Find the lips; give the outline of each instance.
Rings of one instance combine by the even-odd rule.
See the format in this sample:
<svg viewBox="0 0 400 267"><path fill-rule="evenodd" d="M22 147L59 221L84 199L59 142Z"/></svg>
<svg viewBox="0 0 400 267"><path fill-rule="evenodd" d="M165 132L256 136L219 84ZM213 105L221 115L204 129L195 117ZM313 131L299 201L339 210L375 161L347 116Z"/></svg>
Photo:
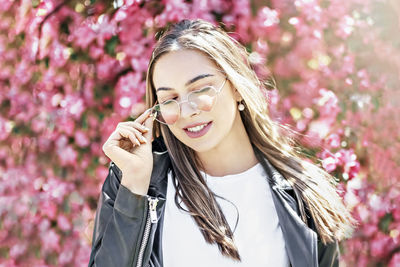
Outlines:
<svg viewBox="0 0 400 267"><path fill-rule="evenodd" d="M192 124L187 126L184 128L183 129L187 135L191 138L198 138L204 135L208 132L212 125L212 121L208 122L205 122ZM202 127L201 127L202 125L206 125ZM191 128L190 130L188 129Z"/></svg>

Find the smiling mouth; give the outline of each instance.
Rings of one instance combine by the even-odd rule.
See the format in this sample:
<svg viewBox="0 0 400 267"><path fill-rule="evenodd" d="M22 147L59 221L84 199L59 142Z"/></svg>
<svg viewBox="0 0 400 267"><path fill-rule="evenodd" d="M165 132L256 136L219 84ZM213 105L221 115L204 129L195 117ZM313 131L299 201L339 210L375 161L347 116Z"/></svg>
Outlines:
<svg viewBox="0 0 400 267"><path fill-rule="evenodd" d="M210 123L208 122L209 123L204 123L204 124L193 127L187 128L185 129L191 132L198 132L200 131Z"/></svg>
<svg viewBox="0 0 400 267"><path fill-rule="evenodd" d="M191 138L198 138L204 135L208 132L212 125L212 121L205 123L191 127L184 128L185 133Z"/></svg>

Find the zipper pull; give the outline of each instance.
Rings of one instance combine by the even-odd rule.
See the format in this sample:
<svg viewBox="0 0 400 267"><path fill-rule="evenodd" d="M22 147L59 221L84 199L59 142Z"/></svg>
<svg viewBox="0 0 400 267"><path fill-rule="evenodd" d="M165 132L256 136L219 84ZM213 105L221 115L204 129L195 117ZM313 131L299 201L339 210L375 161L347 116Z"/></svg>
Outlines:
<svg viewBox="0 0 400 267"><path fill-rule="evenodd" d="M150 214L151 223L156 223L157 221L157 215L156 208L158 201L158 199L156 198L151 198L150 196L149 200L149 204Z"/></svg>

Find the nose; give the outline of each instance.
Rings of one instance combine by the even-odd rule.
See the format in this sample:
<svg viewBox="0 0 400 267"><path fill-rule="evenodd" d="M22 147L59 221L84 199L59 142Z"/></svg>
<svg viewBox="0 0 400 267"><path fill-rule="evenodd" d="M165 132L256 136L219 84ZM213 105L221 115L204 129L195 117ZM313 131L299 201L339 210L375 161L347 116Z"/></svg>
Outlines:
<svg viewBox="0 0 400 267"><path fill-rule="evenodd" d="M180 116L183 117L191 117L192 115L199 114L200 111L198 109L196 104L192 102L187 101L182 103L181 102L180 109Z"/></svg>

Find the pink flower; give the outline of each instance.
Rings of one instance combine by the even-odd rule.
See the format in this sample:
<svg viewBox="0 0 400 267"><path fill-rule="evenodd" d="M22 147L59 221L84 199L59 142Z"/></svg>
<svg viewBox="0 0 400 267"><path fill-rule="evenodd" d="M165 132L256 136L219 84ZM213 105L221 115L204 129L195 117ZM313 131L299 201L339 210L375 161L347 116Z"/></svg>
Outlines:
<svg viewBox="0 0 400 267"><path fill-rule="evenodd" d="M270 9L270 8L265 6L258 10L256 18L254 24L251 24L252 28L252 31L257 35L261 37L266 37L266 36L270 37L280 28L276 27L279 22L279 14L277 10Z"/></svg>
<svg viewBox="0 0 400 267"><path fill-rule="evenodd" d="M74 40L74 44L83 49L87 48L92 41L96 39L96 34L89 24L85 22L80 27L76 28L73 34Z"/></svg>
<svg viewBox="0 0 400 267"><path fill-rule="evenodd" d="M351 179L357 175L360 169L360 164L357 160L357 157L353 150L346 150L342 149L341 151L340 149L339 156L340 164L343 165L343 169L344 173L348 176L348 179Z"/></svg>
<svg viewBox="0 0 400 267"><path fill-rule="evenodd" d="M57 223L60 229L64 231L67 231L71 229L71 225L67 217L62 214L57 217Z"/></svg>
<svg viewBox="0 0 400 267"><path fill-rule="evenodd" d="M369 237L373 235L379 231L378 227L376 226L378 225L372 224L366 224L365 226L364 224L363 230L364 234Z"/></svg>
<svg viewBox="0 0 400 267"><path fill-rule="evenodd" d="M331 172L336 169L336 167L339 161L338 160L335 156L335 155L326 150L324 150L321 154L322 161L322 165L324 169L328 172Z"/></svg>
<svg viewBox="0 0 400 267"><path fill-rule="evenodd" d="M41 203L40 207L41 213L51 219L55 219L56 218L57 210L57 205L49 200Z"/></svg>
<svg viewBox="0 0 400 267"><path fill-rule="evenodd" d="M58 263L61 265L67 265L67 264L72 262L74 254L72 250L70 248L66 248L60 253L58 259Z"/></svg>
<svg viewBox="0 0 400 267"><path fill-rule="evenodd" d="M52 229L48 230L50 231L46 231L41 234L42 247L43 251L48 252L53 251L58 252L60 249L60 243L59 245L60 240L60 236Z"/></svg>
<svg viewBox="0 0 400 267"><path fill-rule="evenodd" d="M25 243L18 243L12 246L10 250L9 255L12 258L17 258L24 254L28 248L27 243L23 242Z"/></svg>
<svg viewBox="0 0 400 267"><path fill-rule="evenodd" d="M65 116L61 116L56 119L55 126L59 132L63 133L63 132L67 134L68 136L72 136L74 134L75 128L75 122L71 117Z"/></svg>
<svg viewBox="0 0 400 267"><path fill-rule="evenodd" d="M9 135L12 129L12 126L13 124L7 120L0 117L0 141L2 141L6 139Z"/></svg>
<svg viewBox="0 0 400 267"><path fill-rule="evenodd" d="M400 266L400 252L396 253L392 256L392 257L389 263L388 267L395 267Z"/></svg>
<svg viewBox="0 0 400 267"><path fill-rule="evenodd" d="M336 148L340 146L340 138L338 134L334 133L333 133L329 135L325 141L329 148Z"/></svg>
<svg viewBox="0 0 400 267"><path fill-rule="evenodd" d="M59 158L61 166L64 166L69 165L73 166L76 162L78 155L77 151L73 149L75 148L69 145L65 147L65 148L57 150L57 154Z"/></svg>
<svg viewBox="0 0 400 267"><path fill-rule="evenodd" d="M340 109L338 106L338 100L335 94L331 91L324 88L319 89L320 98L316 99L315 101L318 106L319 106L320 114L321 117L332 118L332 121L335 121L337 115L340 111Z"/></svg>
<svg viewBox="0 0 400 267"><path fill-rule="evenodd" d="M81 130L77 130L75 133L75 137L74 137L76 144L80 147L85 147L89 145L90 141L88 138L87 134L83 131Z"/></svg>
<svg viewBox="0 0 400 267"><path fill-rule="evenodd" d="M114 77L119 70L120 68L119 64L117 60L107 55L103 55L103 56L100 60L97 65L97 74L100 79L104 80L108 80Z"/></svg>
<svg viewBox="0 0 400 267"><path fill-rule="evenodd" d="M381 232L378 232L375 236L375 237L371 242L371 256L374 257L382 258L388 253L387 248L391 238Z"/></svg>
<svg viewBox="0 0 400 267"><path fill-rule="evenodd" d="M96 45L91 45L89 49L89 54L92 58L97 60L98 59L104 54L104 49L99 47Z"/></svg>

